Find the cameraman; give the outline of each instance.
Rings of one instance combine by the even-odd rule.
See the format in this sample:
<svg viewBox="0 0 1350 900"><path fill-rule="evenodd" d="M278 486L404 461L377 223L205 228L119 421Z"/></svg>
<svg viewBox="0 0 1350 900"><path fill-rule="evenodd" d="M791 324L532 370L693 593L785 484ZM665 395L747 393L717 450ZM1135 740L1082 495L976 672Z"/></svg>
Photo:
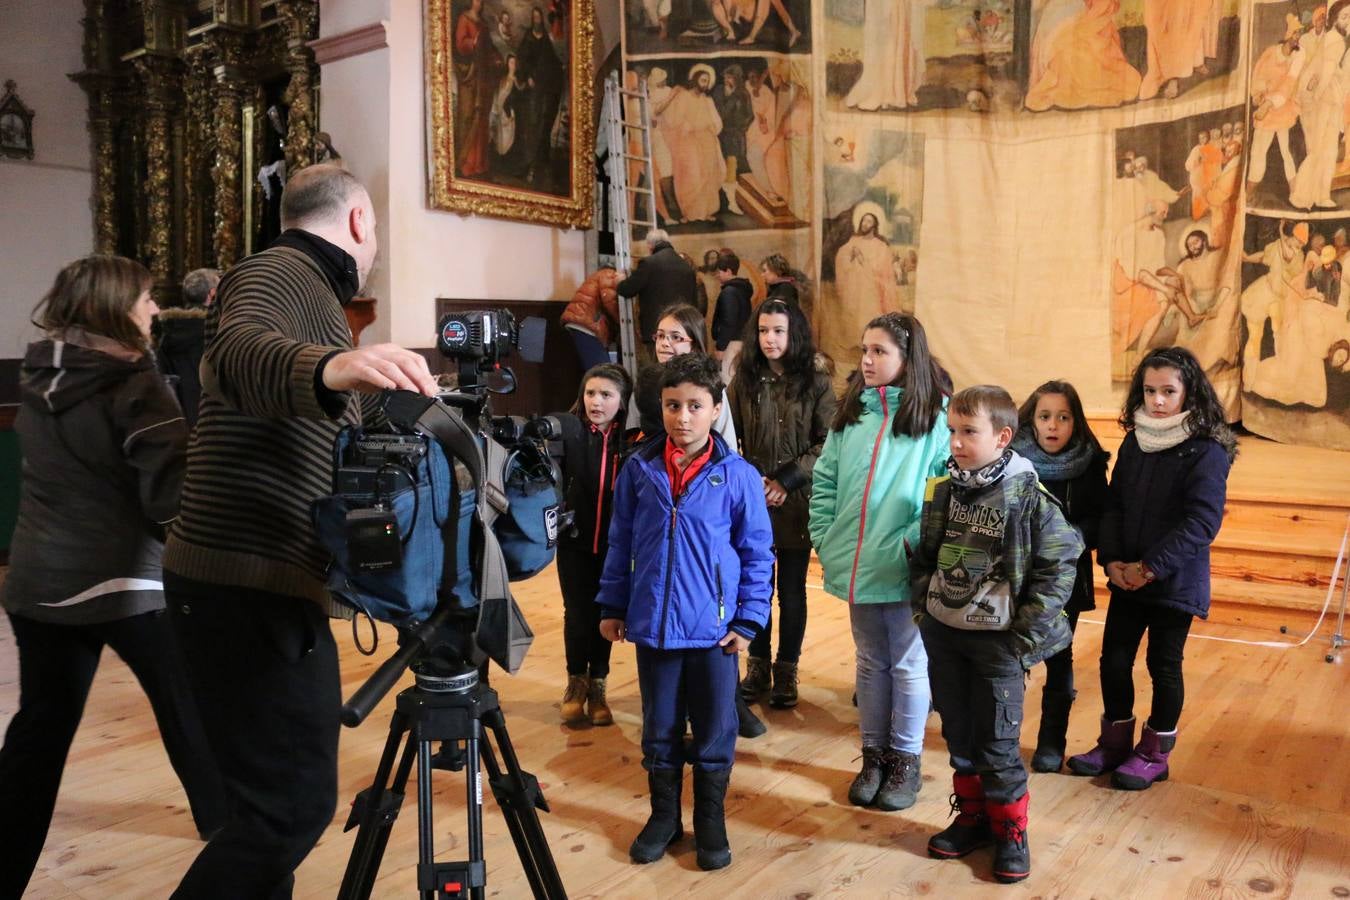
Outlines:
<svg viewBox="0 0 1350 900"><path fill-rule="evenodd" d="M326 618L334 605L324 588L325 555L310 524L310 501L330 491L333 441L340 427L360 421L361 407L353 393L395 388L433 394L437 387L422 356L390 344L354 349L343 307L361 288L376 256L375 216L367 191L351 174L333 164L301 169L287 183L280 208L284 231L269 248L244 260L225 274L207 320L200 418L190 446L180 514L164 551L165 592L213 750L230 794L230 819L193 862L174 896L186 898L290 897L294 871L333 818L336 802L340 689L337 650Z"/></svg>

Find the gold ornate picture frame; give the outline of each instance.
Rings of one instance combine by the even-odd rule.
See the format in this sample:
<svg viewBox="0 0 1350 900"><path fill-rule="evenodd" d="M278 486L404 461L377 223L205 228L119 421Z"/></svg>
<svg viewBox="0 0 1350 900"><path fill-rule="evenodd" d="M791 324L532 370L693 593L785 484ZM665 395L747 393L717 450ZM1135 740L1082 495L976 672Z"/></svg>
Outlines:
<svg viewBox="0 0 1350 900"><path fill-rule="evenodd" d="M436 209L559 226L589 227L593 214L594 160L592 46L594 30L593 0L425 0L425 13L429 205Z"/></svg>

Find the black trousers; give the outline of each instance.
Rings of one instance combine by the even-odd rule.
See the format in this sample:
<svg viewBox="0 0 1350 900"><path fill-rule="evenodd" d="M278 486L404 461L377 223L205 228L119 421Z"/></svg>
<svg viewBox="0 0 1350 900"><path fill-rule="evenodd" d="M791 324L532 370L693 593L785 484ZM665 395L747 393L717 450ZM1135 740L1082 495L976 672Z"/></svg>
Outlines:
<svg viewBox="0 0 1350 900"><path fill-rule="evenodd" d="M0 898L21 897L40 855L50 825L68 752L78 727L104 645L110 646L129 666L149 699L169 758L187 794L195 825L204 834L219 828L226 816L225 791L207 745L199 713L184 679L183 660L163 612L152 612L100 624L64 625L42 622L16 615L9 616L18 647L21 703L8 728L0 755Z"/></svg>
<svg viewBox="0 0 1350 900"><path fill-rule="evenodd" d="M1027 774L1018 749L1025 692L1025 672L1014 650L1016 637L1009 632L983 632L955 629L926 616L919 627L928 657L929 675L934 704L941 717L943 738L947 741L951 765L958 774L979 774L987 798L1002 805L1017 800L1027 791Z"/></svg>
<svg viewBox="0 0 1350 900"><path fill-rule="evenodd" d="M777 549L776 554L776 593L779 616L779 631L777 660L794 663L799 661L806 628L807 612L806 579L811 549ZM772 612L764 627L750 644L748 655L769 660L771 654L773 621Z"/></svg>
<svg viewBox="0 0 1350 900"><path fill-rule="evenodd" d="M1106 719L1117 721L1132 718L1134 702L1133 666L1143 635L1149 633L1146 662L1153 686L1152 703L1148 724L1156 731L1169 732L1177 728L1184 701L1184 683L1182 669L1184 647L1193 618L1190 614L1166 607L1136 602L1123 598L1113 598L1108 610L1102 640L1101 683Z"/></svg>
<svg viewBox="0 0 1350 900"><path fill-rule="evenodd" d="M564 642L568 675L588 675L592 678L606 678L609 672L612 644L599 633L601 610L595 599L598 593L604 560L592 553L561 545L557 554L557 570L564 603Z"/></svg>
<svg viewBox="0 0 1350 900"><path fill-rule="evenodd" d="M1071 641L1063 650L1046 659L1046 679L1044 687L1045 692L1073 693L1075 686L1073 666L1073 645ZM1067 611L1067 615L1071 631L1076 633L1076 627L1079 617L1079 610Z"/></svg>
<svg viewBox="0 0 1350 900"><path fill-rule="evenodd" d="M228 822L195 859L173 897L183 900L290 897L294 872L331 822L336 807L340 685L336 646L324 611L312 601L254 590L206 584L164 573L170 615L187 657L190 680L207 726L207 736L224 778L230 801Z"/></svg>

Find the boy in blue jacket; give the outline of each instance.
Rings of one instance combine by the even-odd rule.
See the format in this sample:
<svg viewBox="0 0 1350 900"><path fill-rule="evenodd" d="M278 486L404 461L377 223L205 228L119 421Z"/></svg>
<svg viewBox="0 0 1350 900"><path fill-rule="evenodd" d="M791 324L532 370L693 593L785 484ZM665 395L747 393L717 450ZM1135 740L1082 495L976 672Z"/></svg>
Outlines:
<svg viewBox="0 0 1350 900"><path fill-rule="evenodd" d="M694 770L694 827L699 867L709 871L727 866L731 858L724 822L724 804L737 738L738 657L767 621L773 574L772 533L761 476L710 429L718 416L724 387L717 362L700 354L687 354L668 361L660 378L665 437L641 445L622 468L615 489L607 557L596 602L602 607L601 632L608 640L635 642L643 715L642 745L651 796L651 816L629 850L637 863L655 862L682 835L681 804L683 765L687 758ZM689 750L683 744L687 721L693 734Z"/></svg>

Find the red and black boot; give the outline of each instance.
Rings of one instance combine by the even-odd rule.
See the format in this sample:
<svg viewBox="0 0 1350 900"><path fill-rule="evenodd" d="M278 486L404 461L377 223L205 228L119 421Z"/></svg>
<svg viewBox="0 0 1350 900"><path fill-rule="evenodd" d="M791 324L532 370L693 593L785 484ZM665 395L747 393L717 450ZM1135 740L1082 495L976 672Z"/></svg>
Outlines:
<svg viewBox="0 0 1350 900"><path fill-rule="evenodd" d="M995 840L994 877L999 883L1010 884L1025 880L1030 875L1030 853L1027 832L1029 794L1025 793L1012 803L1002 804L986 801L986 809Z"/></svg>
<svg viewBox="0 0 1350 900"><path fill-rule="evenodd" d="M928 856L939 859L947 859L963 857L974 850L993 842L980 775L953 773L954 791L950 799L952 812L957 814L953 823L930 839L928 843Z"/></svg>

